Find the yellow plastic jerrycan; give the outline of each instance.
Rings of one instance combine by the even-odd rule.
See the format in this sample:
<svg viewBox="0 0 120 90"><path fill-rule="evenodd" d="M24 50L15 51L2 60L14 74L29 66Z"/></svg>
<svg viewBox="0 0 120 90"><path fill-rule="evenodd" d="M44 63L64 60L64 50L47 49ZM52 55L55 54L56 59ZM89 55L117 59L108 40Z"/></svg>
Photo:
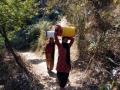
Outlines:
<svg viewBox="0 0 120 90"><path fill-rule="evenodd" d="M66 26L61 28L63 29L62 33L62 36L65 37L74 37L76 33L76 28L73 26Z"/></svg>

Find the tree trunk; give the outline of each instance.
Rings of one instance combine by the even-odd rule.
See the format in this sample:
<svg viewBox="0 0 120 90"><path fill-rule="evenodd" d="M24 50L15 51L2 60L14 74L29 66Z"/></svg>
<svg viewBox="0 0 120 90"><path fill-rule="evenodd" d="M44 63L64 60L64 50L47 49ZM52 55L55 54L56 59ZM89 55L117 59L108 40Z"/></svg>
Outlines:
<svg viewBox="0 0 120 90"><path fill-rule="evenodd" d="M2 30L1 28L0 33L4 39L5 44L6 48L8 51L9 52L12 54L15 60L19 67L25 71L27 74L28 72L28 71L26 67L25 68L25 64L24 66L21 60L21 59L13 49L8 38L5 30L3 28Z"/></svg>

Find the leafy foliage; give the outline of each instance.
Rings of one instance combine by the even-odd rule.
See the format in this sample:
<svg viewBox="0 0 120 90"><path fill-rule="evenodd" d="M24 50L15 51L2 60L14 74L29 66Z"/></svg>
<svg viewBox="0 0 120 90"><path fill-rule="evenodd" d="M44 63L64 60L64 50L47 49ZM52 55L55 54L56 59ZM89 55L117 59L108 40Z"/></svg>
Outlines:
<svg viewBox="0 0 120 90"><path fill-rule="evenodd" d="M10 35L15 32L15 31L20 29L20 28L25 26L25 20L28 18L32 18L32 16L36 14L36 9L35 9L36 7L35 0L21 0L23 1L19 0L1 0L0 3L0 25L2 28L3 26L5 30L10 34L7 35L11 34ZM10 33L8 32L12 31L12 33Z"/></svg>
<svg viewBox="0 0 120 90"><path fill-rule="evenodd" d="M20 31L15 33L15 37L11 40L11 42L14 48L18 50L22 50L23 48L23 50L28 49L33 45L35 44L38 39L38 38L40 34L40 29L34 25L33 25L29 26L29 27L25 29L21 29Z"/></svg>

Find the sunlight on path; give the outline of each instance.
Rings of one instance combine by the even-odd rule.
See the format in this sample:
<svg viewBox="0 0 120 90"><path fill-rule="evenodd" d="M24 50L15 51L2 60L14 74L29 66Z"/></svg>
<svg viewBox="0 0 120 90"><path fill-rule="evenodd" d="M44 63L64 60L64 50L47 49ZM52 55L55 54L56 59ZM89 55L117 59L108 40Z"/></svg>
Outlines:
<svg viewBox="0 0 120 90"><path fill-rule="evenodd" d="M46 75L44 76L48 75L47 72L46 63L43 59L38 56L33 52L25 52L20 54L24 57L25 57L25 58L28 62L32 64L33 68L33 70L37 75L42 74ZM34 63L33 64L33 62L34 62Z"/></svg>
<svg viewBox="0 0 120 90"><path fill-rule="evenodd" d="M49 76L48 75L46 64L45 59L44 57L40 57L33 52L21 52L20 54L30 63L31 63L34 68L33 69L37 75L41 75L41 74L45 76ZM55 59L53 72L56 73L56 67L57 59L58 55L57 54L58 50L56 46L55 57Z"/></svg>
<svg viewBox="0 0 120 90"><path fill-rule="evenodd" d="M57 46L54 48L56 48L55 51L55 56L54 69L52 71L54 72L54 76L53 74L52 76L48 74L47 67L46 66L45 57L43 56L41 57L36 54L33 52L19 52L21 56L25 58L25 60L29 62L29 64L30 62L33 67L32 69L33 73L34 73L39 76L42 76L42 78L41 78L43 82L41 82L45 85L45 89L43 90L60 90L57 88L59 88L58 84L56 82L56 66L58 54L57 55L58 51Z"/></svg>
<svg viewBox="0 0 120 90"><path fill-rule="evenodd" d="M38 57L34 52L21 52L21 53L26 59L27 60L31 60L34 59L32 60L36 59L40 59L39 55Z"/></svg>
<svg viewBox="0 0 120 90"><path fill-rule="evenodd" d="M45 85L45 89L43 90L60 90L57 88L59 88L58 84L56 80L56 67L58 56L58 49L56 45L55 47L55 59L53 72L55 73L55 76L50 76L50 74L48 74L46 65L45 58L46 57L42 56L41 57L36 54L33 52L19 52L25 59L27 61L33 66L32 71L33 69L33 73L35 73L37 75L42 76L43 84ZM81 87L81 80L79 80L86 77L85 73L79 72L78 70L74 69L72 69L70 75L69 79L70 81L70 86L66 87L69 88L66 90L81 90L79 89L75 89ZM73 51L72 53L74 54ZM72 50L74 50L73 48Z"/></svg>

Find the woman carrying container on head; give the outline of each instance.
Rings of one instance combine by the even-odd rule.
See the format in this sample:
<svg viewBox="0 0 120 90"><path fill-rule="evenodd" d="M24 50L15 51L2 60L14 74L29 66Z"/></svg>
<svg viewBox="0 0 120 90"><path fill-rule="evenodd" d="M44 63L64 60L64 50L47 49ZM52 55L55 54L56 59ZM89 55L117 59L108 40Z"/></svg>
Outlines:
<svg viewBox="0 0 120 90"><path fill-rule="evenodd" d="M55 32L55 43L57 44L58 48L58 56L57 69L56 67L57 71L57 77L59 82L60 88L62 90L63 90L68 80L70 69L71 71L71 67L70 52L70 48L72 45L74 41L74 38L72 38L62 37L62 43L60 43L57 36L58 36L57 32ZM58 28L56 29L60 29L59 25L58 27L57 25ZM68 43L68 40L70 40L70 43Z"/></svg>
<svg viewBox="0 0 120 90"><path fill-rule="evenodd" d="M54 39L55 38L51 37L50 36L49 41L45 48L45 52L46 60L47 68L48 72L52 72L50 71L53 70L54 62L54 58L55 44Z"/></svg>

